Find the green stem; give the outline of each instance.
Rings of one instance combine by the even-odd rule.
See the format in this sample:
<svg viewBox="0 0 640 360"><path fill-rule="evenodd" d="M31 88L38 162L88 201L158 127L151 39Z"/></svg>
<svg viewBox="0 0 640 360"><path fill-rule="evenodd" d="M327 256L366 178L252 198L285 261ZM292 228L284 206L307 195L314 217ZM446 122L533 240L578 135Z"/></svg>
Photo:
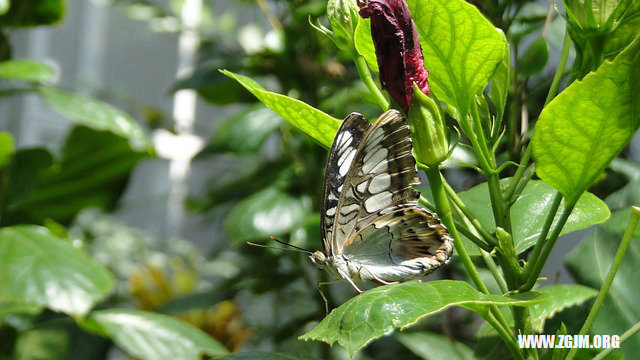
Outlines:
<svg viewBox="0 0 640 360"><path fill-rule="evenodd" d="M593 305L580 331L579 335L586 335L590 330L595 318L603 304L617 272L629 247L634 232L638 222L640 219L640 207L632 206L631 211L631 217L628 224L616 253L614 257L613 262ZM570 360L574 358L577 352L577 348L571 350L565 360Z"/></svg>
<svg viewBox="0 0 640 360"><path fill-rule="evenodd" d="M364 57L358 54L354 51L352 55L357 70L363 82L364 82L370 93L375 99L378 105L385 111L389 109L389 103L375 83L372 77Z"/></svg>
<svg viewBox="0 0 640 360"><path fill-rule="evenodd" d="M437 167L432 167L424 169L427 176L440 219L448 230L453 240L455 248L464 266L475 285L477 289L486 294L489 293L466 250L462 242L454 222L450 205L444 189L441 173Z"/></svg>
<svg viewBox="0 0 640 360"><path fill-rule="evenodd" d="M489 244L493 245L497 245L496 241L493 237L482 225L479 221L463 202L458 195L446 181L443 181L445 190L449 198L454 204L464 215L478 232L481 237Z"/></svg>
<svg viewBox="0 0 640 360"><path fill-rule="evenodd" d="M524 279L528 279L530 275L534 265L537 261L545 243L548 234L552 225L557 212L562 200L562 195L558 192L556 192L548 214L540 234L532 252L525 266L523 271L523 275Z"/></svg>
<svg viewBox="0 0 640 360"><path fill-rule="evenodd" d="M524 189L533 176L535 172L535 163L529 165L524 173L524 174L515 187L515 191L511 194L504 194L507 195L511 195L508 197L505 196L505 200L509 209L512 206L521 194Z"/></svg>
<svg viewBox="0 0 640 360"><path fill-rule="evenodd" d="M508 200L512 197L515 192L516 188L526 169L531 157L532 147L528 145L524 152L515 174L510 181L508 186L505 192L504 198Z"/></svg>
<svg viewBox="0 0 640 360"><path fill-rule="evenodd" d="M561 82L571 46L571 41L568 30L569 29L565 28L565 33L561 55L558 66L555 73L547 96L544 105L545 107L555 96L559 88Z"/></svg>
<svg viewBox="0 0 640 360"><path fill-rule="evenodd" d="M498 285L503 294L508 292L507 284L503 275L498 268L490 254L484 250L480 249L481 255L488 268L492 274Z"/></svg>
<svg viewBox="0 0 640 360"><path fill-rule="evenodd" d="M532 266L532 269L526 278L526 283L520 288L520 292L523 292L531 290L535 284L540 273L560 234L562 229L565 225L577 201L576 199L569 204L566 204L556 225L551 235L545 245L541 255L535 260Z"/></svg>
<svg viewBox="0 0 640 360"><path fill-rule="evenodd" d="M638 322L630 328L621 335L620 338L619 343L620 345L629 338L634 335L639 331L640 331L640 322ZM614 349L612 348L608 348L599 353L596 357L593 358L593 360L599 360L603 359L611 353Z"/></svg>
<svg viewBox="0 0 640 360"><path fill-rule="evenodd" d="M503 327L490 313L489 315L483 318L498 332L498 333L511 352L515 359L524 360L524 357L521 352L516 342L514 337L510 333L510 332Z"/></svg>

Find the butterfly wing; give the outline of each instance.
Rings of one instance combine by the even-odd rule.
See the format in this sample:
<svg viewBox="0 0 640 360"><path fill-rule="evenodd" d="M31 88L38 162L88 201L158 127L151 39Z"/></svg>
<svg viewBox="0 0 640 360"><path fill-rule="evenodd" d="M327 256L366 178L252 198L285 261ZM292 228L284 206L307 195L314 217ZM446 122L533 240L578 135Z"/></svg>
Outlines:
<svg viewBox="0 0 640 360"><path fill-rule="evenodd" d="M368 120L358 113L351 113L344 120L337 133L331 148L325 172L325 179L323 191L323 196L321 224L324 250L325 254L330 255L336 255L332 245L334 220L341 191L343 190L344 181L356 155L358 145L361 141L365 133L371 126Z"/></svg>
<svg viewBox="0 0 640 360"><path fill-rule="evenodd" d="M329 209L336 209L332 233L333 238L331 246L334 255L341 253L345 244L351 236L367 226L379 217L400 208L411 208L416 207L419 194L412 189L413 185L419 183L415 161L411 153L412 149L409 126L397 110L390 110L381 115L373 126L368 129L359 144L350 168L343 181L344 185L336 205Z"/></svg>
<svg viewBox="0 0 640 360"><path fill-rule="evenodd" d="M344 245L343 256L357 265L359 277L366 280L393 282L428 274L448 260L452 254L453 250L452 240L445 227L431 214L425 210L417 207L411 208L406 207L397 209L381 216L352 236Z"/></svg>

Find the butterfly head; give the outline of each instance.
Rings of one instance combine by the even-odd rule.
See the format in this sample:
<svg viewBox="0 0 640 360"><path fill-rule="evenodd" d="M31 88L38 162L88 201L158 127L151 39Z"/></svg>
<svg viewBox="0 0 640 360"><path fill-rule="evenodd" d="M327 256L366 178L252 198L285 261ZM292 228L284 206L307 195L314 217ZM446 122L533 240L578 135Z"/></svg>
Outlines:
<svg viewBox="0 0 640 360"><path fill-rule="evenodd" d="M320 251L315 251L309 257L314 264L320 269L323 270L327 268L327 264L328 260L327 256L322 252Z"/></svg>

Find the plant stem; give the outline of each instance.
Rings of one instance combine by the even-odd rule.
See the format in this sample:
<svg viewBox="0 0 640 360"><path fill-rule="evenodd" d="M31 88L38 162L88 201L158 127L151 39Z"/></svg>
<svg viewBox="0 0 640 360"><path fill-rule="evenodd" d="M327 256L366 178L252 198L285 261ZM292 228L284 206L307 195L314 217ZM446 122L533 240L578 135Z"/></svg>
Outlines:
<svg viewBox="0 0 640 360"><path fill-rule="evenodd" d="M528 166L521 178L517 184L513 193L511 194L505 194L511 196L507 197L505 195L505 200L509 209L517 200L526 186L533 176L536 168L534 163Z"/></svg>
<svg viewBox="0 0 640 360"><path fill-rule="evenodd" d="M524 357L520 351L520 350L512 335L490 314L484 318L498 333L513 355L515 359L524 360Z"/></svg>
<svg viewBox="0 0 640 360"><path fill-rule="evenodd" d="M503 275L498 268L490 254L484 250L480 249L480 253L488 268L492 274L498 285L503 294L508 292L508 288L505 280Z"/></svg>
<svg viewBox="0 0 640 360"><path fill-rule="evenodd" d="M561 55L558 66L555 73L547 96L544 105L545 107L555 96L559 88L561 82L571 46L571 41L568 30L569 29L565 28L565 33Z"/></svg>
<svg viewBox="0 0 640 360"><path fill-rule="evenodd" d="M360 55L354 50L353 51L352 56L358 72L362 80L377 103L382 109L383 111L387 111L389 108L389 103L375 83L372 77L369 69L367 65L364 57Z"/></svg>
<svg viewBox="0 0 640 360"><path fill-rule="evenodd" d="M429 167L424 170L427 176L440 219L448 230L453 239L454 246L464 266L475 285L477 289L486 294L489 293L466 250L462 242L454 222L450 205L444 189L441 173L437 167Z"/></svg>
<svg viewBox="0 0 640 360"><path fill-rule="evenodd" d="M562 200L562 195L558 192L556 192L548 214L540 234L532 252L524 268L523 273L523 278L528 279L535 263L536 263L539 257L546 240L548 234L552 225L557 212Z"/></svg>
<svg viewBox="0 0 640 360"><path fill-rule="evenodd" d="M616 253L614 257L613 262L593 305L580 331L579 335L586 335L590 330L595 318L603 304L617 272L628 249L640 216L640 207L632 206L631 211L631 217L628 224ZM570 351L565 360L570 360L574 358L577 352L577 348Z"/></svg>
<svg viewBox="0 0 640 360"><path fill-rule="evenodd" d="M566 203L560 218L544 248L542 253L539 257L535 259L532 269L526 278L526 283L520 288L520 292L523 292L531 290L535 284L538 277L561 232L561 231L569 217L577 201L577 199L566 205Z"/></svg>
<svg viewBox="0 0 640 360"><path fill-rule="evenodd" d="M482 225L479 221L467 207L462 200L445 179L444 182L444 187L448 197L454 204L459 209L475 228L478 232L481 237L488 243L492 245L496 245L497 243L493 237Z"/></svg>
<svg viewBox="0 0 640 360"><path fill-rule="evenodd" d="M513 195L518 184L526 169L531 157L532 150L531 146L527 146L524 152L515 174L510 181L505 193L504 197L508 202Z"/></svg>
<svg viewBox="0 0 640 360"><path fill-rule="evenodd" d="M621 335L620 338L619 343L620 345L626 340L637 333L640 329L640 322L638 322L630 328ZM594 357L593 360L599 360L603 359L611 353L614 349L612 348L607 348Z"/></svg>

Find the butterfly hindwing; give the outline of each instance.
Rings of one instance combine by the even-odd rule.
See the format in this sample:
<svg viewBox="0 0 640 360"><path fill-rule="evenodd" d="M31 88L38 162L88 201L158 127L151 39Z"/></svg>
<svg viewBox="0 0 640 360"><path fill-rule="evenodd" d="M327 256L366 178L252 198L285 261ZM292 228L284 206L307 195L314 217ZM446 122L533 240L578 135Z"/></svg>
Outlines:
<svg viewBox="0 0 640 360"><path fill-rule="evenodd" d="M412 153L411 139L408 125L399 112L394 110L390 110L381 115L373 126L366 131L358 147L350 169L346 175L343 188L336 206L337 211L334 218L332 250L336 253L340 253L345 243L351 236L371 223L377 218L393 210L404 207L416 207L418 195L411 187L418 182L416 166Z"/></svg>
<svg viewBox="0 0 640 360"><path fill-rule="evenodd" d="M369 225L359 231L344 244L343 255L350 261L357 263L361 268L359 276L367 280L400 281L409 278L428 274L448 260L453 251L452 241L445 227L431 214L425 210L417 207L409 208L405 207L393 211L379 217Z"/></svg>
<svg viewBox="0 0 640 360"><path fill-rule="evenodd" d="M341 191L348 172L351 167L357 151L358 146L367 130L372 126L362 115L356 113L352 113L345 118L336 135L330 151L325 172L325 179L323 193L322 213L321 220L324 251L326 255L335 254L332 248L333 228L334 220Z"/></svg>

